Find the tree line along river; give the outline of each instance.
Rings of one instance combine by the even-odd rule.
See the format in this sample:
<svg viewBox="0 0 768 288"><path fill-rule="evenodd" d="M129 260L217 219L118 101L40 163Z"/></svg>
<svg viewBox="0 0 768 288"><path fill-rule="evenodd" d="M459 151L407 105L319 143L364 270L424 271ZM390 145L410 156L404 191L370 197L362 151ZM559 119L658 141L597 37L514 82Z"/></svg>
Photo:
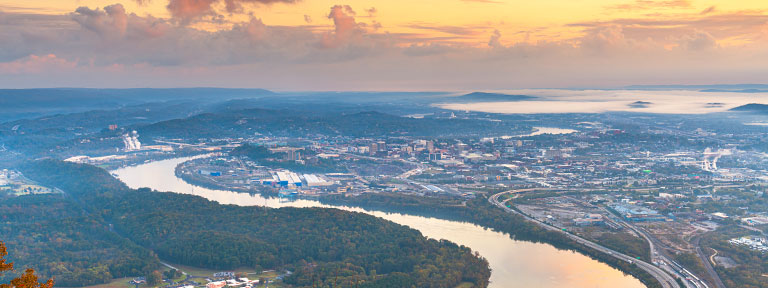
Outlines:
<svg viewBox="0 0 768 288"><path fill-rule="evenodd" d="M490 287L540 287L544 288L565 287L582 288L591 287L644 287L640 281L613 268L583 255L574 252L559 250L547 244L535 243L513 240L506 234L492 231L473 224L427 217L365 210L360 208L326 205L317 201L301 199L289 202L276 198L265 198L259 195L230 191L210 189L192 185L175 176L174 170L177 165L195 157L182 157L122 168L111 172L133 189L145 187L160 191L167 191L200 196L219 203L246 206L264 206L273 208L288 207L325 207L365 213L417 229L424 235L431 238L448 240L466 246L479 253L489 261L492 271Z"/></svg>

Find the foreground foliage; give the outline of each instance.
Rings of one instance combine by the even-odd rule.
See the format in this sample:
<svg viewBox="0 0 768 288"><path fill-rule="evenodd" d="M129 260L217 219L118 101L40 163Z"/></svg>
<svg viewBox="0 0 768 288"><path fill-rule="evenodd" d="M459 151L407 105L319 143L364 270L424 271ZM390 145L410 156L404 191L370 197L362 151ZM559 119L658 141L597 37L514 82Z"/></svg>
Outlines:
<svg viewBox="0 0 768 288"><path fill-rule="evenodd" d="M107 282L113 278L141 275L156 268L157 258L148 250L139 246L111 231L106 223L88 215L75 201L62 195L35 195L7 199L0 201L0 218L3 224L0 228L0 239L7 241L11 250L12 259L17 263L24 266L33 266L46 276L56 276L58 286L68 286L94 285Z"/></svg>
<svg viewBox="0 0 768 288"><path fill-rule="evenodd" d="M35 273L34 269L28 268L21 276L11 279L9 284L0 284L0 288L52 288L54 284L54 280L50 279L45 282L41 283ZM8 255L5 243L0 241L0 276L3 276L3 274L14 270L14 263L8 261L4 258Z"/></svg>

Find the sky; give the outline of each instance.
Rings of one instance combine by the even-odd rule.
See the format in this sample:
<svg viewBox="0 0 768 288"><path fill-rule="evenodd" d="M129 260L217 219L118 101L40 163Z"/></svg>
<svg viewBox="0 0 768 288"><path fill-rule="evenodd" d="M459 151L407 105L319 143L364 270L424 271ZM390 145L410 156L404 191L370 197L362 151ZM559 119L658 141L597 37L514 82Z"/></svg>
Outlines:
<svg viewBox="0 0 768 288"><path fill-rule="evenodd" d="M321 90L342 91L488 90L530 88L613 88L628 85L657 84L714 84L765 83L768 71L768 2L761 0L448 0L349 0L345 1L303 0L0 0L0 88L71 87L226 87L263 88L281 91Z"/></svg>

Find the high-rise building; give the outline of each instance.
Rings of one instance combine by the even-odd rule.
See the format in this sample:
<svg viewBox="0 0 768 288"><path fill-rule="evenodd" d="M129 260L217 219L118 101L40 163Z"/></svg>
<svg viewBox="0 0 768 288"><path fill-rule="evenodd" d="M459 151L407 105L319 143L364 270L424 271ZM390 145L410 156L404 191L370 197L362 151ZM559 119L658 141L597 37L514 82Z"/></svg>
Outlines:
<svg viewBox="0 0 768 288"><path fill-rule="evenodd" d="M387 145L385 141L379 141L377 142L379 150L377 151L387 151Z"/></svg>
<svg viewBox="0 0 768 288"><path fill-rule="evenodd" d="M296 149L291 149L287 151L287 160L296 161L301 160L301 152Z"/></svg>

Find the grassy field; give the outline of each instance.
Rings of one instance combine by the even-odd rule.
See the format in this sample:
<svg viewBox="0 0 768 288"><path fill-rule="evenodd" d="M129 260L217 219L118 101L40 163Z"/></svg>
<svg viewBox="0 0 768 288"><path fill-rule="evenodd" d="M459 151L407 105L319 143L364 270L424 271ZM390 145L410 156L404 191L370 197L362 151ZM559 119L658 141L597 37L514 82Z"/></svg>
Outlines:
<svg viewBox="0 0 768 288"><path fill-rule="evenodd" d="M90 286L85 287L87 288L133 288L134 286L129 283L133 278L117 278L119 279L114 279L110 282L105 284Z"/></svg>
<svg viewBox="0 0 768 288"><path fill-rule="evenodd" d="M221 270L217 270L194 267L169 263L172 266L187 274L187 275L172 280L179 282L184 280L189 276L191 276L190 280L196 283L200 286L207 284L206 278L213 277L213 274L217 272L224 272ZM254 280L261 278L272 279L280 275L275 271L255 271L254 269L242 268L241 269L229 270L227 272L243 273L248 278ZM120 278L118 279L114 279L110 282L105 284L84 287L87 288L133 288L134 286L129 283L133 278ZM269 287L280 288L285 287L281 282L269 283ZM139 286L139 288L152 288L149 286L145 284ZM164 287L168 283L163 283L157 287ZM163 272L171 269L163 267ZM263 286L254 286L258 288ZM464 288L464 286L458 286Z"/></svg>
<svg viewBox="0 0 768 288"><path fill-rule="evenodd" d="M37 185L29 184L18 184L16 185L9 185L1 187L0 186L0 190L2 190L9 194L16 196L19 196L31 194L46 194L53 193L53 190L49 188Z"/></svg>

